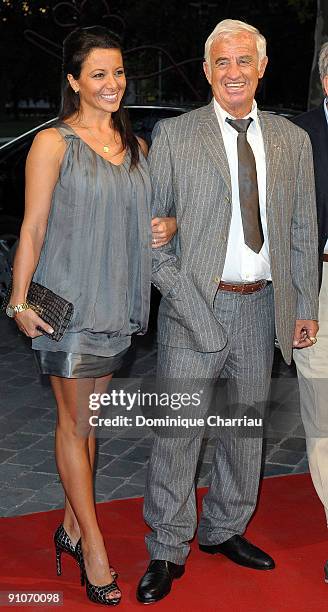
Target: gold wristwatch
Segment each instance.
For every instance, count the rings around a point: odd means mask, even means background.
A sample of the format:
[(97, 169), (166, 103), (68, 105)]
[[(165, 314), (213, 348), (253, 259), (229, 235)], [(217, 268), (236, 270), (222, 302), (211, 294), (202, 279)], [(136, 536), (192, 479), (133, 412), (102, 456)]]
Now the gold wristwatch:
[(25, 303), (18, 304), (16, 305), (8, 304), (6, 308), (6, 313), (8, 317), (13, 318), (14, 318), (17, 313), (22, 312), (30, 308), (29, 304), (25, 302)]

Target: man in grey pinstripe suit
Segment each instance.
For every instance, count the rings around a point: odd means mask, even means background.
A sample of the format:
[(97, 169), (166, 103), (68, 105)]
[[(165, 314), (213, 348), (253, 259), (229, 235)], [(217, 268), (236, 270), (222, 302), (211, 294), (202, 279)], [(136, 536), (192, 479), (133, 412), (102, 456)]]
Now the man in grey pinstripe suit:
[[(239, 21), (227, 20), (219, 23), (206, 42), (204, 70), (215, 97), (210, 104), (180, 117), (163, 121), (156, 126), (149, 158), (153, 190), (155, 216), (176, 215), (178, 227), (177, 241), (154, 251), (153, 281), (162, 293), (158, 324), (158, 376), (162, 379), (230, 379), (238, 395), (238, 407), (263, 406), (268, 393), (273, 357), (275, 328), (285, 361), (290, 364), (293, 345), (304, 349), (314, 343), (317, 330), (317, 236), (315, 196), (311, 145), (306, 133), (283, 118), (258, 111), (254, 97), (259, 78), (263, 76), (267, 63), (265, 39), (255, 28)], [(149, 468), (145, 497), (144, 516), (152, 531), (146, 538), (151, 562), (138, 587), (137, 598), (144, 603), (155, 602), (169, 594), (173, 579), (182, 576), (189, 547), (197, 526), (194, 479), (203, 433), (201, 427), (195, 435), (178, 437), (159, 435), (155, 437)], [(262, 437), (226, 435), (219, 438), (213, 459), (210, 488), (204, 499), (198, 530), (200, 549), (210, 554), (221, 553), (238, 564), (257, 569), (274, 569), (274, 559), (242, 537), (256, 504), (260, 472)], [(244, 216), (246, 181), (251, 194), (256, 194), (255, 216)], [(205, 403), (198, 412), (204, 417)]]

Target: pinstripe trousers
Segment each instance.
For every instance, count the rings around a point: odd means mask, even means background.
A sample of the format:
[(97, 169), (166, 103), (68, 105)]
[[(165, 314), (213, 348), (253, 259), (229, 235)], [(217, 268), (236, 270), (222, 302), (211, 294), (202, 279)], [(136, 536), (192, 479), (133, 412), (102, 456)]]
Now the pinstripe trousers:
[[(248, 295), (218, 290), (214, 306), (215, 316), (226, 331), (227, 343), (222, 351), (207, 353), (159, 345), (158, 362), (158, 379), (172, 380), (191, 378), (195, 381), (225, 379), (233, 382), (233, 409), (239, 412), (254, 405), (263, 412), (269, 389), (274, 351), (274, 308), (273, 289), (270, 283), (261, 291)], [(192, 433), (181, 437), (158, 433), (155, 437), (149, 463), (144, 502), (144, 519), (153, 531), (145, 537), (151, 559), (163, 559), (183, 565), (190, 550), (189, 542), (194, 536), (197, 525), (195, 486), (195, 476), (204, 429), (199, 427)], [(198, 529), (198, 539), (201, 544), (218, 544), (237, 534), (243, 533), (256, 505), (262, 454), (262, 431), (256, 436), (239, 435), (230, 428), (229, 433), (219, 434), (212, 462), (210, 487), (203, 501), (203, 508)], [(204, 401), (199, 409), (199, 417), (204, 416), (209, 406)]]

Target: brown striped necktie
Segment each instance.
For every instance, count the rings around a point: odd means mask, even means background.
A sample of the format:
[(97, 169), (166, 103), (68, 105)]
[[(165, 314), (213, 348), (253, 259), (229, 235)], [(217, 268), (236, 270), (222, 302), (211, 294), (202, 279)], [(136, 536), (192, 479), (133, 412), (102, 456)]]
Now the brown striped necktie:
[(252, 149), (247, 140), (247, 130), (253, 118), (233, 120), (227, 118), (226, 120), (238, 133), (237, 141), (239, 197), (244, 236), (244, 240), (247, 246), (256, 253), (260, 252), (264, 241), (263, 232), (260, 215), (258, 187), (255, 158)]

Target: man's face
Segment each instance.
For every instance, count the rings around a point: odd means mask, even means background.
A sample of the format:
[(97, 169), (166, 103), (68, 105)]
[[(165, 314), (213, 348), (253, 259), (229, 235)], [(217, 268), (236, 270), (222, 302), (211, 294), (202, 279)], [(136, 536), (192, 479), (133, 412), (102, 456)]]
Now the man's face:
[(204, 62), (204, 69), (206, 77), (212, 87), (213, 95), (222, 108), (235, 118), (241, 118), (250, 113), (259, 79), (263, 76), (267, 64), (268, 58), (263, 58), (259, 66), (259, 61), (255, 36), (247, 32), (230, 35), (221, 35), (212, 43), (209, 62)]

